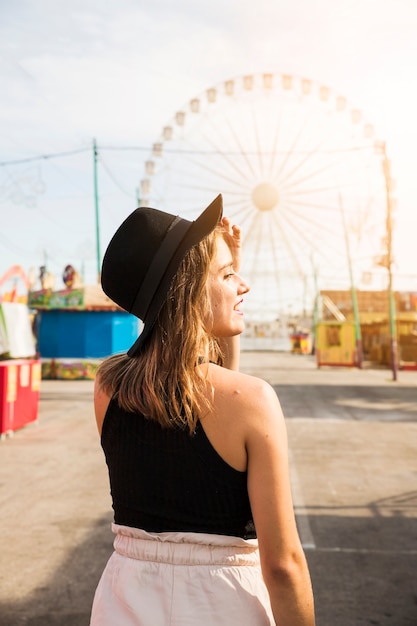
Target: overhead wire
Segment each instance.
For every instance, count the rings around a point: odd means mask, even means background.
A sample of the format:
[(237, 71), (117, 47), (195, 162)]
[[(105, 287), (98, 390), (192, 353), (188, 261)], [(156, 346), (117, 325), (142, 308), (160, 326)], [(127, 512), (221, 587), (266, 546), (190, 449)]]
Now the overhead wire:
[(10, 165), (14, 165), (32, 162), (42, 160), (46, 160), (54, 158), (59, 158), (73, 155), (88, 151), (90, 151), (90, 147), (86, 147), (78, 149), (56, 153), (40, 155), (33, 156), (20, 159), (16, 159), (7, 161), (0, 161), (0, 167), (2, 167)]
[[(37, 155), (20, 159), (16, 159), (4, 161), (0, 161), (0, 167), (5, 167), (11, 165), (15, 165), (38, 161), (70, 156), (85, 152), (90, 151), (91, 147), (85, 147), (77, 149), (55, 153)], [(370, 145), (359, 145), (346, 148), (327, 150), (303, 150), (292, 152), (294, 154), (303, 154), (307, 155), (316, 153), (331, 154), (361, 151), (370, 150)], [(217, 150), (201, 150), (191, 149), (187, 150), (175, 149), (171, 149), (164, 146), (164, 150), (168, 153), (173, 154), (197, 154), (206, 155), (217, 154)], [(97, 146), (97, 150), (132, 151), (149, 151), (149, 147), (137, 146)], [(244, 151), (248, 155), (263, 155), (272, 154), (272, 151)], [(235, 151), (225, 151), (225, 154), (235, 156), (242, 153)], [(275, 151), (274, 154), (279, 154), (283, 155), (288, 153), (288, 151)]]
[(131, 192), (127, 191), (117, 179), (103, 158), (101, 154), (100, 157), (99, 161), (101, 165), (106, 172), (107, 174), (119, 190), (127, 196), (131, 198), (135, 195)]

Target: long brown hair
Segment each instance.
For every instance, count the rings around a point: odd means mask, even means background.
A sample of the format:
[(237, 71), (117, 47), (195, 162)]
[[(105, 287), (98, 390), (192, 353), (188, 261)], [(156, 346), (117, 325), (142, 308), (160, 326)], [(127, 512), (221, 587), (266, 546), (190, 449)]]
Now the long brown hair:
[(100, 387), (110, 396), (116, 396), (119, 406), (129, 412), (139, 412), (157, 421), (164, 427), (188, 427), (192, 433), (198, 419), (212, 407), (204, 374), (198, 365), (203, 361), (213, 360), (221, 365), (222, 356), (218, 341), (210, 333), (211, 305), (208, 292), (207, 283), (210, 263), (214, 256), (216, 248), (216, 239), (223, 230), (220, 226), (186, 254), (173, 280), (165, 302), (159, 314), (152, 333), (138, 356), (131, 358), (124, 354), (111, 356), (100, 365), (98, 373)]

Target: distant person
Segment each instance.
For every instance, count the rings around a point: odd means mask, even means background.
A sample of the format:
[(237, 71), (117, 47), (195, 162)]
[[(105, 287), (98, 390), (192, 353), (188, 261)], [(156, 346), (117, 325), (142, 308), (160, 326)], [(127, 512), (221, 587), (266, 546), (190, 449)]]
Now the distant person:
[(237, 273), (240, 262), (240, 229), (222, 216), (222, 199), (220, 194), (194, 222), (150, 208), (139, 208), (126, 219), (114, 235), (106, 251), (102, 268), (103, 291), (116, 303), (144, 321), (142, 333), (127, 354), (114, 355), (101, 363), (95, 385), (95, 413), (108, 468), (114, 512), (114, 551), (102, 575), (93, 602), (91, 626), (255, 626), (278, 624), (282, 626), (311, 626), (315, 625), (312, 590), (307, 565), (296, 527), (290, 490), (286, 431), (282, 413), (274, 389), (263, 380), (238, 372), (240, 334), (244, 329), (242, 302), (250, 287)]

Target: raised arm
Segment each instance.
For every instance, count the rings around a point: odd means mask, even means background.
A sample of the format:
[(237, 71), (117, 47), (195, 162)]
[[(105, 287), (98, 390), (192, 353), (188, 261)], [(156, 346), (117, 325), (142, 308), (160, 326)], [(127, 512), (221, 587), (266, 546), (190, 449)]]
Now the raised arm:
[(253, 419), (248, 423), (246, 445), (248, 457), (248, 488), (254, 521), (258, 538), (263, 576), (268, 589), (275, 621), (280, 626), (315, 626), (313, 597), (308, 568), (297, 530), (290, 487), (286, 427), (278, 399), (272, 387), (263, 381), (258, 381), (251, 395), (256, 397), (253, 408)]

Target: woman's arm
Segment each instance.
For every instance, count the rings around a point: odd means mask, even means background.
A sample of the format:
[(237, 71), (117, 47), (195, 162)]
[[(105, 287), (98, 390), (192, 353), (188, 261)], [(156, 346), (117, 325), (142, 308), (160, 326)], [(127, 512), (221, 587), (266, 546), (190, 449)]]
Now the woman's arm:
[(265, 382), (258, 379), (256, 389), (252, 390), (252, 397), (257, 397), (253, 409), (253, 419), (248, 420), (246, 443), (248, 458), (248, 488), (254, 521), (258, 538), (263, 576), (268, 589), (275, 621), (280, 626), (315, 626), (313, 594), (307, 564), (298, 534), (293, 510), (288, 463), (287, 436), (284, 418), (276, 395), (272, 387)]
[(99, 434), (101, 435), (102, 427), (104, 419), (110, 399), (110, 398), (103, 390), (100, 383), (100, 378), (98, 374), (95, 379), (94, 388), (94, 407), (97, 426)]

